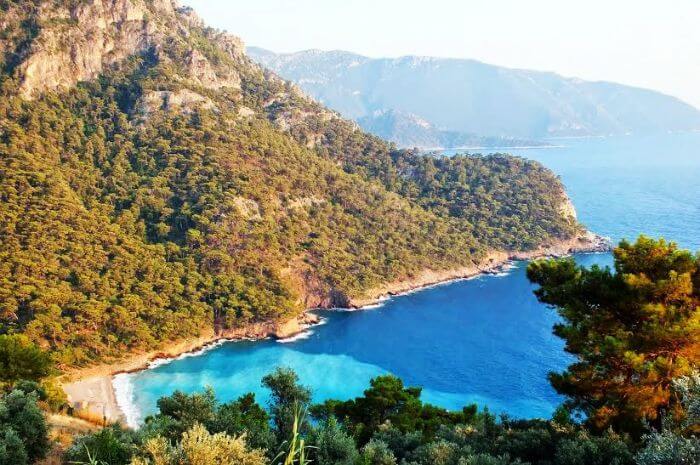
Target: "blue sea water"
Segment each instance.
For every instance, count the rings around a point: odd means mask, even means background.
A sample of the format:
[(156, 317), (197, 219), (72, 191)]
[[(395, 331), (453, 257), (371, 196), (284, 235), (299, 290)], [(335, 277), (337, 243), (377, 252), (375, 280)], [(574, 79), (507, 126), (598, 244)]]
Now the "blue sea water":
[[(423, 387), (423, 400), (453, 409), (472, 403), (517, 417), (549, 417), (562, 400), (547, 382), (547, 372), (563, 369), (573, 359), (563, 351), (563, 343), (550, 333), (557, 317), (554, 311), (538, 303), (525, 276), (525, 263), (518, 263), (507, 273), (454, 282), (394, 298), (373, 309), (353, 312), (335, 311), (320, 312), (326, 322), (296, 339), (284, 342), (271, 341), (227, 343), (199, 355), (178, 359), (139, 373), (118, 375), (114, 381), (119, 401), (133, 425), (155, 410), (157, 398), (179, 389), (190, 393), (211, 385), (223, 402), (254, 391), (260, 401), (265, 402), (269, 394), (260, 386), (260, 379), (278, 366), (295, 368), (303, 383), (312, 389), (315, 402), (330, 398), (347, 399), (361, 394), (372, 377), (391, 372), (409, 384)], [(561, 147), (511, 150), (515, 154), (538, 160), (560, 175), (578, 211), (580, 220), (594, 231), (613, 239), (634, 238), (641, 233), (672, 239), (685, 248), (700, 250), (700, 133), (556, 140)], [(578, 255), (581, 264), (612, 264), (610, 254)]]

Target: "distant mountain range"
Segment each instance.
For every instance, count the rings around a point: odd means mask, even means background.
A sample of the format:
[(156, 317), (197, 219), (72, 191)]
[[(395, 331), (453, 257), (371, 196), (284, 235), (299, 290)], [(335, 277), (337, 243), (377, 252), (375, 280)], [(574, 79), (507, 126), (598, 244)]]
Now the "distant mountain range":
[(700, 111), (676, 98), (653, 91), (609, 82), (593, 82), (563, 77), (554, 73), (505, 68), (470, 60), (408, 56), (394, 59), (374, 59), (347, 52), (310, 50), (289, 54), (277, 54), (263, 49), (251, 47), (247, 51), (253, 59), (299, 85), (309, 94), (331, 108), (356, 121), (365, 129), (405, 146), (451, 146), (460, 145), (507, 146), (531, 144), (533, 139), (575, 136), (594, 136), (645, 132), (693, 130), (700, 128)]

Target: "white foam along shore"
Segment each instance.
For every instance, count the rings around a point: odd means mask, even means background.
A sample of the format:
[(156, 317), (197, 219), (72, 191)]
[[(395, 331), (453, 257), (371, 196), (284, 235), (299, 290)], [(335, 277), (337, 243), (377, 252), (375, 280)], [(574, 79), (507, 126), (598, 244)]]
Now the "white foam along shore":
[[(141, 371), (152, 369), (183, 359), (200, 356), (226, 343), (232, 342), (251, 341), (261, 340), (262, 339), (245, 338), (240, 339), (220, 339), (193, 351), (183, 353), (175, 357), (165, 357), (157, 358), (149, 362), (146, 367), (138, 371), (130, 372), (118, 373), (112, 376), (111, 381), (117, 406), (121, 412), (127, 426), (134, 429), (138, 428), (143, 420), (143, 414), (136, 405), (133, 378), (135, 374)], [(309, 338), (314, 332), (312, 328), (323, 325), (328, 321), (324, 318), (320, 318), (317, 323), (302, 325), (302, 332), (290, 337), (276, 340), (280, 343), (288, 343)]]
[[(112, 386), (116, 403), (124, 418), (126, 425), (134, 429), (138, 428), (142, 421), (142, 413), (135, 404), (135, 394), (133, 381), (132, 379), (136, 372), (125, 372), (113, 375), (111, 379)], [(222, 339), (213, 342), (193, 351), (183, 353), (176, 357), (167, 358), (165, 357), (155, 359), (149, 362), (144, 370), (152, 369), (172, 362), (178, 360), (201, 355), (229, 341)]]
[(512, 270), (516, 268), (519, 261), (515, 260), (510, 260), (493, 269), (485, 270), (470, 276), (458, 277), (420, 286), (400, 292), (386, 294), (378, 298), (376, 302), (354, 308), (340, 308), (328, 309), (331, 311), (343, 311), (348, 312), (369, 310), (381, 308), (388, 302), (397, 297), (401, 297), (421, 292), (430, 289), (453, 284), (457, 282), (465, 281), (469, 281), (483, 277), (504, 277), (510, 275)]
[(120, 373), (112, 376), (112, 386), (118, 408), (120, 409), (127, 427), (137, 429), (141, 422), (141, 412), (137, 407), (135, 403), (134, 385), (132, 381), (133, 373)]
[(310, 338), (315, 332), (313, 328), (323, 325), (327, 323), (328, 319), (320, 317), (317, 323), (305, 324), (301, 327), (302, 331), (297, 334), (291, 336), (286, 338), (277, 339), (276, 342), (284, 344), (289, 343), (295, 342), (300, 340), (304, 340)]

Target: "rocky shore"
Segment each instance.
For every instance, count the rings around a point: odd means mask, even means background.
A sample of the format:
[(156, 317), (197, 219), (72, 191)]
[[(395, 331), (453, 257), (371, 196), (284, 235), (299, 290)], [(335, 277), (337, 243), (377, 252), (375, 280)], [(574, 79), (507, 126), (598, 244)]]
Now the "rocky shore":
[[(122, 361), (67, 372), (63, 377), (63, 386), (71, 405), (95, 417), (104, 418), (109, 422), (124, 421), (125, 417), (118, 404), (113, 388), (112, 379), (115, 375), (148, 369), (154, 362), (180, 357), (186, 354), (206, 350), (223, 341), (254, 340), (269, 338), (285, 339), (298, 334), (320, 322), (320, 317), (313, 312), (307, 311), (297, 318), (282, 323), (276, 322), (255, 323), (239, 329), (217, 331), (208, 330), (199, 337), (173, 343), (159, 350), (133, 355)], [(454, 280), (469, 278), (480, 274), (497, 272), (511, 261), (564, 256), (576, 253), (587, 253), (606, 252), (611, 250), (610, 240), (588, 232), (572, 239), (551, 244), (526, 252), (497, 251), (487, 254), (482, 260), (472, 265), (451, 270), (426, 270), (411, 278), (391, 283), (368, 291), (363, 298), (349, 299), (349, 307), (359, 309), (379, 303), (389, 297)], [(323, 308), (329, 308), (333, 305), (324, 305)]]
[(411, 278), (387, 284), (367, 292), (365, 297), (350, 299), (350, 308), (360, 308), (377, 304), (389, 297), (414, 291), (426, 287), (454, 280), (470, 278), (480, 274), (496, 273), (511, 261), (531, 260), (541, 258), (551, 258), (562, 257), (578, 253), (600, 253), (609, 252), (612, 248), (610, 240), (589, 231), (574, 238), (544, 246), (531, 251), (495, 251), (488, 254), (480, 261), (469, 266), (440, 271), (426, 270)]

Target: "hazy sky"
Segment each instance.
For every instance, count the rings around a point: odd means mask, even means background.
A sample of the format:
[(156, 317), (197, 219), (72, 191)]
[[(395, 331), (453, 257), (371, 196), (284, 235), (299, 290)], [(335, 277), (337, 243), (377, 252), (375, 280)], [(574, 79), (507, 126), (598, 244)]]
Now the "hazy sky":
[(292, 52), (311, 48), (347, 50), (374, 57), (413, 55), (471, 58), (503, 66), (551, 71), (592, 80), (606, 80), (655, 89), (679, 97), (700, 108), (700, 0), (181, 0), (185, 4), (194, 7), (207, 23), (242, 37), (247, 45), (255, 45), (279, 52)]

